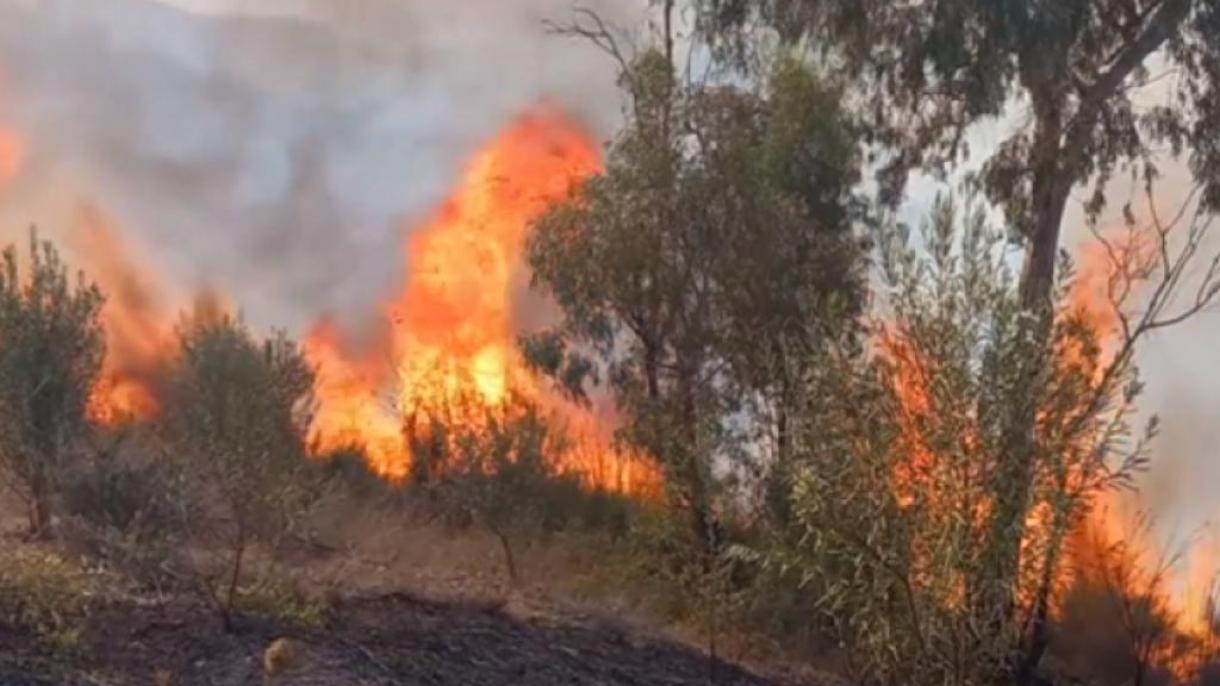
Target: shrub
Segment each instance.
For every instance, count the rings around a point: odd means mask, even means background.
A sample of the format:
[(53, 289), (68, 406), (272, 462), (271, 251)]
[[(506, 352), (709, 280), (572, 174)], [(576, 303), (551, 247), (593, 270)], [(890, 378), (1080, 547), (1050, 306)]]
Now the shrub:
[(54, 649), (67, 651), (79, 648), (82, 637), (81, 623), (100, 598), (100, 593), (95, 579), (83, 569), (54, 553), (39, 549), (22, 547), (0, 553), (0, 620), (12, 627), (33, 632)]
[(236, 609), (246, 615), (272, 621), (285, 623), (304, 628), (316, 628), (322, 626), (328, 618), (327, 604), (310, 596), (298, 586), (283, 579), (268, 579), (260, 583), (239, 589), (235, 602)]
[(308, 459), (304, 437), (314, 375), (296, 345), (281, 334), (257, 342), (243, 323), (231, 317), (205, 314), (185, 323), (181, 331), (181, 354), (172, 374), (161, 426), (174, 470), (190, 486), (178, 511), (190, 514), (182, 520), (189, 541), (200, 554), (192, 564), (202, 589), (213, 603), (224, 628), (231, 631), (235, 603), (247, 566), (247, 554), (256, 543), (273, 551), (292, 534), (321, 493), (318, 467)]
[(32, 232), (29, 274), (19, 274), (17, 253), (11, 246), (4, 251), (0, 277), (0, 476), (25, 504), (31, 533), (42, 533), (50, 523), (52, 498), (56, 480), (73, 446), (86, 428), (86, 407), (93, 383), (101, 367), (104, 345), (98, 316), (104, 299), (96, 287), (85, 282), (83, 275), (72, 281), (52, 244), (40, 243)]
[(137, 463), (114, 457), (107, 459), (99, 459), (72, 472), (66, 477), (61, 492), (62, 506), (66, 514), (80, 518), (92, 525), (133, 535), (136, 539), (145, 540), (165, 536), (178, 528), (180, 521), (176, 508), (179, 500), (175, 493), (178, 485), (169, 466), (162, 462)]

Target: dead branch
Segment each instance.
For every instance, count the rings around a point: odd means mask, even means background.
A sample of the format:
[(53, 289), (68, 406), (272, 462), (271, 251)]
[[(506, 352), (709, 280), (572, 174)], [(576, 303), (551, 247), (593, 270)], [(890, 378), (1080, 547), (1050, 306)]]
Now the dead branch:
[(620, 47), (624, 39), (622, 31), (616, 31), (595, 11), (586, 7), (576, 7), (573, 11), (575, 18), (567, 23), (560, 23), (547, 19), (543, 19), (543, 26), (549, 34), (567, 37), (574, 37), (586, 40), (611, 57), (620, 68), (622, 76), (627, 82), (633, 95), (638, 93), (631, 68), (629, 55)]

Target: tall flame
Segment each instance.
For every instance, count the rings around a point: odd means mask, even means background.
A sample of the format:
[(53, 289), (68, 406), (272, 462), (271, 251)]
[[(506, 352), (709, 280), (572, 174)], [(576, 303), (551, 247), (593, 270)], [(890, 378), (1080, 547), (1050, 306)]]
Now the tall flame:
[(375, 470), (391, 479), (406, 476), (410, 463), (402, 418), (418, 408), (461, 406), (470, 399), (485, 407), (494, 407), (517, 393), (550, 410), (563, 413), (570, 429), (581, 435), (583, 448), (564, 455), (565, 467), (577, 469), (598, 485), (625, 488), (627, 480), (648, 478), (609, 450), (603, 423), (587, 411), (570, 408), (530, 377), (516, 347), (515, 298), (524, 283), (523, 246), (531, 221), (550, 204), (565, 197), (580, 179), (600, 169), (600, 154), (585, 130), (553, 109), (540, 107), (517, 118), (469, 163), (457, 189), (425, 224), (410, 234), (406, 251), (407, 278), (401, 292), (383, 308), (390, 323), (388, 335), (366, 359), (353, 359), (330, 322), (320, 322), (306, 341), (306, 353), (320, 369), (315, 394), (318, 404), (312, 439), (321, 451), (362, 446)]
[(101, 314), (107, 349), (102, 374), (90, 397), (88, 409), (91, 420), (107, 426), (129, 421), (149, 419), (158, 412), (157, 387), (175, 350), (172, 311), (162, 297), (158, 277), (140, 266), (143, 261), (136, 258), (133, 248), (125, 243), (113, 224), (96, 208), (85, 208), (80, 212), (75, 234), (76, 243), (85, 260), (85, 270), (107, 297)]
[(338, 327), (330, 319), (324, 319), (315, 325), (305, 338), (303, 346), (306, 355), (316, 370), (314, 393), (318, 404), (313, 418), (312, 437), (316, 449), (324, 452), (350, 448), (362, 449), (374, 470), (390, 479), (400, 479), (406, 476), (407, 468), (405, 439), (392, 400), (388, 397), (390, 377), (386, 354), (371, 354), (365, 359), (358, 358), (347, 346)]
[(539, 110), (518, 118), (492, 145), (478, 154), (467, 170), (459, 191), (445, 201), (432, 221), (412, 235), (407, 250), (408, 277), (404, 289), (390, 310), (394, 326), (394, 350), (403, 384), (401, 401), (407, 406), (456, 393), (470, 386), (486, 404), (502, 402), (520, 367), (516, 358), (512, 300), (519, 283), (523, 242), (530, 223), (547, 205), (564, 197), (579, 179), (598, 169), (600, 155), (582, 129), (553, 111)]

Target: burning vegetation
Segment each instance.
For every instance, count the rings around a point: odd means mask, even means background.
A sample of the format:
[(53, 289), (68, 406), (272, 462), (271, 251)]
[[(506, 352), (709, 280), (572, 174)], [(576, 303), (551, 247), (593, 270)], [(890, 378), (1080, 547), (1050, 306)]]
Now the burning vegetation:
[(382, 306), (386, 336), (370, 345), (366, 355), (357, 358), (343, 345), (342, 334), (328, 321), (319, 322), (306, 339), (306, 353), (318, 365), (317, 412), (311, 434), (322, 452), (355, 446), (366, 452), (375, 471), (391, 479), (402, 480), (411, 471), (411, 442), (424, 440), (433, 419), (459, 423), (478, 422), (483, 408), (499, 406), (515, 394), (545, 407), (572, 428), (581, 447), (555, 457), (563, 467), (583, 474), (592, 487), (628, 490), (644, 488), (647, 479), (643, 467), (613, 449), (610, 440), (613, 427), (601, 426), (597, 417), (560, 400), (527, 371), (517, 345), (516, 302), (529, 280), (521, 255), (530, 223), (551, 203), (568, 196), (585, 177), (599, 169), (599, 152), (584, 129), (554, 109), (541, 107), (518, 118), (470, 162), (454, 194), (447, 198), (423, 227), (407, 229), (406, 281), (400, 294)]
[[(410, 475), (414, 445), (427, 442), (436, 422), (461, 425), (482, 422), (486, 410), (520, 399), (541, 406), (569, 431), (570, 444), (553, 458), (558, 469), (579, 473), (590, 487), (640, 493), (656, 486), (647, 465), (612, 446), (614, 426), (591, 407), (570, 405), (528, 370), (517, 345), (516, 303), (529, 284), (522, 253), (529, 224), (551, 203), (568, 196), (585, 177), (599, 169), (599, 152), (584, 129), (553, 108), (542, 106), (519, 117), (469, 163), (457, 189), (436, 211), (426, 226), (405, 230), (405, 281), (401, 293), (381, 304), (382, 336), (355, 351), (329, 317), (320, 319), (303, 338), (304, 353), (316, 370), (309, 441), (319, 457), (350, 449), (363, 453), (373, 471), (394, 482)], [(101, 315), (107, 344), (105, 363), (90, 396), (89, 415), (94, 421), (111, 426), (154, 419), (159, 411), (163, 383), (177, 353), (178, 306), (166, 300), (163, 278), (140, 265), (149, 265), (98, 210), (81, 211), (75, 241), (81, 254), (87, 255), (86, 270), (108, 296)], [(195, 307), (225, 308), (208, 293), (199, 294)]]
[[(600, 154), (583, 128), (550, 107), (539, 107), (518, 118), (471, 160), (454, 192), (423, 226), (404, 232), (406, 278), (401, 291), (381, 305), (381, 334), (357, 350), (327, 318), (313, 324), (301, 346), (297, 363), (286, 340), (266, 342), (293, 372), (295, 390), (257, 413), (306, 422), (298, 457), (280, 450), (280, 473), (307, 453), (315, 461), (354, 451), (387, 483), (427, 482), (452, 470), (516, 470), (514, 462), (545, 459), (544, 473), (575, 475), (582, 488), (666, 502), (676, 513), (704, 499), (704, 518), (731, 516), (707, 495), (693, 496), (690, 474), (646, 434), (632, 437), (629, 448), (613, 441), (617, 423), (571, 388), (563, 391), (562, 360), (551, 384), (525, 361), (516, 310), (528, 284), (529, 232), (539, 220), (545, 232), (576, 227), (564, 212), (587, 207), (577, 198), (588, 180), (605, 175)], [(982, 558), (1000, 502), (990, 485), (1003, 461), (989, 398), (1004, 386), (989, 386), (987, 354), (1036, 356), (1014, 338), (1009, 349), (1003, 339), (1020, 329), (1016, 310), (1006, 310), (1012, 288), (980, 216), (969, 216), (961, 230), (968, 237), (958, 245), (956, 215), (943, 203), (930, 221), (932, 263), (908, 253), (886, 297), (894, 307), (890, 320), (875, 328), (876, 355), (826, 360), (815, 376), (794, 376), (794, 384), (815, 384), (788, 397), (790, 411), (809, 414), (788, 430), (793, 463), (822, 471), (794, 471), (794, 504), (812, 508), (782, 515), (791, 518), (783, 527), (822, 535), (868, 522), (883, 527), (868, 535), (905, 552), (902, 573), (909, 601), (932, 633), (965, 631), (960, 622), (977, 622), (976, 574), (986, 573)], [(1121, 240), (1099, 234), (1068, 283), (1056, 314), (1046, 358), (1051, 361), (1036, 414), (1037, 440), (1052, 450), (1022, 528), (1021, 567), (1010, 589), (1026, 621), (1070, 628), (1095, 611), (1088, 598), (1107, 598), (1139, 669), (1164, 672), (1183, 684), (1194, 680), (1212, 664), (1216, 636), (1214, 549), (1203, 542), (1171, 560), (1157, 550), (1147, 531), (1121, 528), (1131, 500), (1113, 496), (1102, 485), (1128, 479), (1132, 465), (1111, 466), (1110, 458), (1131, 399), (1121, 382), (1127, 378), (1132, 330), (1156, 319), (1130, 320), (1124, 312), (1140, 281), (1156, 273), (1161, 257), (1149, 233), (1129, 230)], [(139, 424), (173, 424), (179, 434), (207, 434), (226, 411), (184, 422), (182, 393), (207, 383), (209, 334), (248, 337), (219, 297), (198, 293), (189, 312), (167, 297), (162, 278), (98, 209), (80, 211), (72, 242), (105, 298), (97, 313), (105, 353), (84, 405), (87, 419), (108, 431)], [(200, 479), (219, 485), (240, 474), (241, 496), (223, 521), (238, 526), (213, 543), (236, 554), (228, 563), (237, 579), (256, 523), (282, 502), (305, 495), (272, 487), (273, 474), (233, 467)], [(496, 520), (520, 516), (521, 503), (485, 492), (466, 493), (462, 500), (502, 541), (511, 577), (517, 577), (509, 535)], [(844, 399), (807, 396), (829, 380), (891, 409), (892, 421), (863, 425), (836, 402)], [(854, 466), (846, 472), (840, 454), (822, 452), (837, 435), (871, 436), (850, 450)], [(237, 610), (237, 585), (207, 585), (227, 623)], [(820, 553), (829, 559), (857, 548), (847, 537)], [(184, 387), (179, 369), (187, 357), (201, 376)], [(846, 489), (873, 489), (857, 504), (838, 500)], [(939, 310), (928, 305), (963, 297), (961, 310)], [(563, 249), (578, 249), (587, 236), (568, 234)], [(1061, 638), (1051, 650), (1089, 651)], [(258, 358), (256, 345), (241, 342), (248, 364)], [(878, 386), (845, 380), (875, 373)], [(975, 292), (955, 291), (964, 283), (991, 285)], [(885, 464), (884, 481), (877, 481), (867, 471)], [(231, 441), (222, 433), (188, 442)], [(866, 613), (868, 632), (851, 640), (876, 641)], [(688, 352), (674, 339), (674, 364)], [(1127, 449), (1133, 460), (1142, 456), (1142, 442)], [(266, 502), (267, 513), (250, 511), (251, 503)], [(1002, 634), (998, 644), (974, 649), (1004, 651)], [(292, 430), (279, 423), (281, 446)]]
[[(866, 16), (878, 45), (860, 45), (858, 3), (824, 2), (834, 41), (796, 12), (787, 30), (832, 41), (850, 68), (841, 81), (788, 54), (743, 81), (695, 81), (675, 63), (674, 2), (664, 3), (660, 47), (629, 57), (596, 13), (552, 29), (591, 39), (618, 61), (626, 102), (623, 126), (603, 151), (579, 123), (547, 104), (527, 109), (469, 159), (450, 194), (422, 223), (402, 227), (403, 283), (379, 304), (368, 335), (355, 337), (324, 313), (295, 342), (285, 331), (258, 337), (225, 299), (206, 290), (177, 302), (152, 264), (100, 210), (82, 209), (69, 240), (88, 278), (74, 281), (53, 247), (32, 235), (28, 270), (10, 248), (0, 278), (0, 469), (26, 511), (30, 535), (74, 531), (90, 554), (148, 585), (189, 584), (229, 633), (268, 603), (301, 624), (326, 624), (301, 589), (268, 591), (273, 569), (355, 550), (341, 507), (490, 533), (512, 589), (523, 581), (520, 539), (547, 546), (560, 531), (589, 544), (620, 587), (658, 587), (667, 613), (698, 629), (713, 653), (726, 623), (811, 653), (819, 644), (864, 686), (1042, 684), (1077, 678), (1099, 684), (1208, 683), (1220, 670), (1217, 541), (1197, 536), (1180, 551), (1162, 551), (1134, 489), (1155, 452), (1156, 419), (1139, 426), (1137, 344), (1209, 307), (1220, 294), (1220, 256), (1199, 262), (1220, 205), (1214, 145), (1192, 136), (1216, 131), (1215, 97), (1134, 123), (1120, 68), (1146, 60), (1131, 47), (1167, 42), (1166, 59), (1182, 59), (1187, 99), (1214, 89), (1220, 54), (1210, 42), (1220, 16), (1199, 0), (1152, 2), (1111, 27), (1098, 11), (1053, 29), (1070, 45), (1074, 84), (1053, 81), (1023, 46), (999, 69), (981, 54), (965, 82), (939, 45), (965, 21), (982, 35), (955, 42), (1003, 49), (1014, 33), (963, 2), (951, 27), (917, 3), (900, 11), (880, 2)], [(975, 179), (984, 195), (936, 200), (917, 241), (891, 217), (917, 161), (940, 171), (955, 163), (966, 120), (1029, 94), (1037, 125), (1001, 146)], [(1162, 217), (1143, 135), (1194, 150), (1195, 189), (1172, 216)], [(1124, 206), (1112, 229), (1101, 230), (1110, 173), (1142, 161), (1145, 207)], [(1073, 261), (1057, 258), (1067, 198), (1081, 185), (1098, 184), (1082, 220), (1093, 236)], [(700, 27), (736, 47), (775, 9), (742, 2)], [(0, 190), (23, 170), (23, 139), (0, 127)], [(895, 152), (879, 176), (878, 197), (865, 194), (866, 141)], [(16, 617), (29, 630), (63, 642), (64, 625), (55, 610)], [(928, 79), (944, 87), (948, 109), (927, 96)], [(1024, 243), (1025, 266), (1014, 268), (1012, 242)], [(1002, 83), (997, 95), (960, 84)], [(891, 112), (929, 114), (915, 125)], [(865, 94), (872, 112), (852, 107)]]

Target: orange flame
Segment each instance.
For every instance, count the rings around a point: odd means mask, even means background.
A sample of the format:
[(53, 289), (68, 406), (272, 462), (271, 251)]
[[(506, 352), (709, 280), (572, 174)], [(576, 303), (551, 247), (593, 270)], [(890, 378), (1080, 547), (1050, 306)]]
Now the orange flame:
[(353, 446), (363, 447), (374, 470), (389, 478), (405, 477), (411, 464), (401, 416), (421, 409), (462, 406), (468, 398), (492, 408), (516, 393), (566, 417), (569, 429), (582, 435), (585, 450), (572, 450), (563, 457), (565, 467), (579, 470), (598, 486), (618, 488), (647, 479), (643, 469), (611, 455), (602, 424), (588, 412), (572, 408), (551, 395), (529, 375), (517, 349), (513, 306), (526, 278), (521, 257), (530, 222), (550, 204), (564, 198), (582, 178), (600, 169), (600, 154), (585, 130), (553, 109), (540, 107), (518, 118), (470, 162), (457, 191), (444, 202), (429, 222), (410, 235), (406, 257), (408, 275), (400, 295), (385, 306), (391, 331), (369, 360), (352, 361), (330, 323), (320, 323), (305, 343), (306, 354), (319, 369), (312, 440), (321, 453)]
[(326, 452), (354, 447), (362, 449), (374, 470), (381, 475), (397, 480), (406, 477), (408, 465), (406, 443), (390, 399), (381, 397), (386, 391), (388, 375), (385, 367), (376, 363), (380, 356), (367, 360), (356, 360), (345, 345), (339, 330), (330, 320), (321, 320), (306, 336), (302, 347), (316, 370), (314, 393), (318, 404), (313, 418), (312, 437), (317, 451)]
[(553, 111), (538, 110), (520, 118), (491, 146), (477, 155), (467, 170), (460, 191), (446, 201), (429, 224), (412, 235), (407, 254), (408, 276), (403, 292), (390, 309), (395, 326), (394, 350), (403, 384), (401, 401), (406, 406), (451, 395), (470, 386), (485, 403), (496, 404), (504, 399), (520, 368), (516, 355), (512, 306), (516, 288), (520, 285), (522, 245), (531, 220), (553, 202), (565, 197), (576, 182), (599, 168), (599, 153), (582, 129)]
[(149, 272), (141, 270), (132, 250), (105, 216), (95, 208), (85, 208), (80, 213), (75, 239), (86, 262), (85, 270), (107, 296), (102, 315), (107, 351), (101, 376), (90, 397), (88, 411), (90, 418), (99, 424), (111, 426), (129, 421), (147, 420), (158, 413), (157, 387), (176, 348), (171, 310), (159, 295), (159, 280)]
[[(23, 139), (14, 131), (0, 124), (0, 192), (4, 189), (7, 185), (20, 171), (25, 157), (25, 148)], [(0, 71), (0, 87), (3, 87), (3, 73)]]
[(0, 127), (0, 190), (4, 189), (20, 170), (24, 159), (24, 145), (22, 139), (13, 131)]
[[(1135, 530), (1128, 524), (1134, 504), (1110, 493), (1097, 500), (1084, 523), (1071, 533), (1066, 552), (1076, 576), (1057, 579), (1057, 587), (1064, 588), (1073, 578), (1094, 584), (1103, 583), (1099, 570), (1105, 565), (1127, 564), (1122, 582), (1133, 586), (1119, 590), (1130, 595), (1149, 594), (1162, 602), (1174, 629), (1153, 657), (1158, 666), (1168, 669), (1179, 681), (1190, 681), (1217, 653), (1217, 573), (1220, 568), (1220, 547), (1214, 539), (1195, 539), (1176, 564), (1169, 565), (1148, 531)], [(1122, 322), (1116, 307), (1132, 304), (1131, 284), (1154, 271), (1156, 256), (1150, 237), (1135, 230), (1120, 236), (1082, 246), (1078, 267), (1063, 314), (1091, 334), (1089, 338), (1068, 337), (1054, 353), (1055, 365), (1097, 385), (1114, 359)], [(928, 434), (928, 427), (944, 426), (933, 420), (947, 409), (937, 407), (932, 391), (937, 372), (905, 338), (900, 327), (886, 326), (879, 339), (879, 351), (888, 364), (897, 410), (899, 459), (892, 469), (891, 480), (895, 500), (904, 508), (914, 505), (918, 498), (931, 499), (934, 508), (941, 495), (935, 473), (945, 458)], [(1046, 536), (1053, 518), (1045, 502), (1029, 513), (1023, 548), (1032, 548), (1036, 538)], [(963, 451), (977, 447), (978, 429), (972, 417), (955, 415)], [(990, 502), (976, 503), (974, 522), (984, 523)], [(1039, 413), (1039, 432), (1055, 430), (1044, 413)], [(1082, 475), (1068, 474), (1069, 488), (1078, 486)], [(1080, 438), (1083, 451), (1092, 437), (1086, 434)], [(1023, 600), (1029, 602), (1030, 589), (1022, 589)]]

